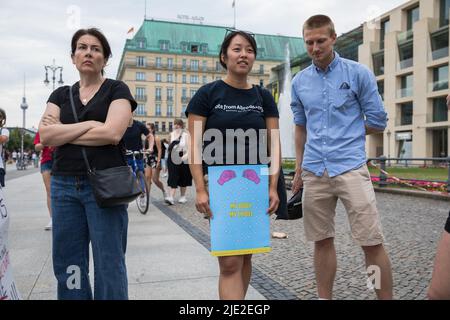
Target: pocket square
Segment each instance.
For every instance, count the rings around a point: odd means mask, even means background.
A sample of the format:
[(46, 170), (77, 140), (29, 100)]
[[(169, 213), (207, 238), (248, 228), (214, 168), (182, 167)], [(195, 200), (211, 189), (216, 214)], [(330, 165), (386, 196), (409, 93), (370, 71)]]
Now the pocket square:
[(350, 87), (348, 83), (347, 82), (343, 82), (340, 87), (339, 89), (349, 89)]

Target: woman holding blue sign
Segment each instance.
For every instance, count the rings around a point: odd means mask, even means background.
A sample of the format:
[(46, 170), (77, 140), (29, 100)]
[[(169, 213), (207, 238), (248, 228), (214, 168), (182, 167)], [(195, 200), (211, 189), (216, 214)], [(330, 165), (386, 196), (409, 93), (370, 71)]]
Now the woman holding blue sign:
[[(239, 189), (232, 187), (238, 185), (256, 189), (264, 191), (256, 196), (262, 200), (249, 203), (236, 201), (227, 203), (228, 207), (221, 208), (227, 217), (237, 217), (242, 218), (239, 223), (247, 223), (247, 218), (262, 211), (255, 208), (260, 204), (263, 208), (263, 213), (271, 214), (276, 211), (279, 203), (277, 192), (277, 184), (279, 172), (280, 146), (278, 130), (279, 126), (279, 114), (275, 101), (267, 90), (249, 83), (248, 78), (257, 55), (257, 46), (253, 35), (242, 31), (230, 30), (223, 41), (219, 55), (221, 64), (227, 71), (225, 79), (212, 82), (200, 88), (191, 100), (186, 110), (191, 138), (190, 159), (190, 169), (196, 185), (196, 209), (206, 217), (214, 219), (211, 224), (219, 220), (219, 212), (210, 209), (210, 200), (217, 198), (238, 199), (240, 195)], [(252, 269), (251, 260), (253, 252), (266, 252), (268, 251), (230, 250), (218, 257), (220, 270), (219, 285), (219, 299), (244, 299), (249, 285)], [(270, 173), (251, 169), (252, 165), (261, 165), (271, 163)], [(224, 164), (228, 167), (212, 180), (212, 169)], [(212, 189), (212, 183), (227, 191), (220, 194)], [(206, 174), (210, 175), (209, 190), (204, 178)], [(270, 158), (262, 159), (268, 152)], [(237, 164), (246, 166), (235, 169)], [(244, 242), (242, 248), (247, 248)], [(272, 151), (266, 146), (271, 146)], [(266, 203), (261, 199), (267, 199)]]

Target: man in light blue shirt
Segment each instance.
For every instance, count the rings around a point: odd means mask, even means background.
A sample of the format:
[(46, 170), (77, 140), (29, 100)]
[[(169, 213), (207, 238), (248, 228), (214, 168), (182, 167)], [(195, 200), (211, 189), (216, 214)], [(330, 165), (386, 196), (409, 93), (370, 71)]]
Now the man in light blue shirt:
[(303, 185), (303, 205), (305, 234), (307, 239), (315, 242), (314, 262), (319, 299), (331, 299), (333, 285), (337, 266), (334, 244), (334, 219), (337, 200), (341, 200), (346, 208), (353, 238), (362, 248), (365, 254), (367, 271), (375, 281), (375, 290), (379, 299), (392, 299), (392, 278), (390, 262), (383, 246), (383, 236), (374, 193), (366, 163), (365, 138), (366, 134), (379, 133), (385, 129), (387, 118), (373, 73), (366, 67), (356, 62), (341, 58), (333, 49), (336, 39), (334, 24), (328, 16), (317, 15), (308, 19), (303, 26), (303, 35), (308, 54), (313, 60), (312, 65), (296, 75), (292, 83), (292, 110), (294, 114), (296, 149), (296, 170), (293, 182), (293, 192), (297, 193)]

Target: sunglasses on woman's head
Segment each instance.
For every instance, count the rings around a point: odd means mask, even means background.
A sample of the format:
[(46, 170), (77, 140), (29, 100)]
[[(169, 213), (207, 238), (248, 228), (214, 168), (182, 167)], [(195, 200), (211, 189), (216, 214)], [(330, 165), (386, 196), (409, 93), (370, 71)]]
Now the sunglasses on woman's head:
[(247, 31), (231, 28), (226, 28), (226, 32), (224, 38), (224, 39), (230, 34), (234, 32), (243, 32), (249, 35), (254, 38), (255, 38), (255, 34), (249, 31)]

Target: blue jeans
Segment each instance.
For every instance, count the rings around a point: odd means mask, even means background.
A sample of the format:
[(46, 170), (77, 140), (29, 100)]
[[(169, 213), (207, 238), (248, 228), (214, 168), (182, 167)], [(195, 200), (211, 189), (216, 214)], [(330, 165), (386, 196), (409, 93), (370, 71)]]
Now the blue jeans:
[(124, 300), (128, 299), (128, 286), (125, 256), (127, 241), (128, 215), (126, 205), (107, 208), (100, 208), (95, 201), (92, 188), (86, 177), (66, 176), (51, 176), (51, 191), (53, 247), (53, 268), (58, 284), (57, 289), (58, 299), (71, 299), (84, 300), (93, 298), (89, 278), (89, 243), (91, 243), (94, 263), (94, 299)]

